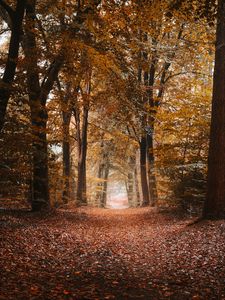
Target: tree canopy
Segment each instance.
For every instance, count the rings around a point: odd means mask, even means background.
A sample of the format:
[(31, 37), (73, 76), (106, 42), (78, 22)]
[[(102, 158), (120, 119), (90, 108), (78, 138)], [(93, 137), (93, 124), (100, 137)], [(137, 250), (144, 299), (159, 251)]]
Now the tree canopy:
[[(216, 1), (132, 1), (101, 0), (7, 1), (1, 0), (0, 4), (1, 64), (0, 100), (1, 160), (0, 171), (2, 175), (0, 194), (1, 200), (11, 199), (18, 204), (29, 202), (33, 210), (48, 209), (53, 206), (64, 205), (71, 201), (79, 205), (107, 206), (107, 186), (110, 181), (125, 186), (130, 206), (180, 205), (186, 209), (202, 209), (207, 189), (207, 167), (214, 59), (214, 42), (221, 43), (220, 28), (216, 30), (216, 19), (220, 25), (224, 17), (222, 0), (217, 5)], [(224, 60), (216, 54), (216, 66)], [(225, 201), (223, 195), (220, 204), (223, 211)], [(219, 79), (214, 75), (214, 87)], [(211, 133), (210, 141), (217, 138)]]

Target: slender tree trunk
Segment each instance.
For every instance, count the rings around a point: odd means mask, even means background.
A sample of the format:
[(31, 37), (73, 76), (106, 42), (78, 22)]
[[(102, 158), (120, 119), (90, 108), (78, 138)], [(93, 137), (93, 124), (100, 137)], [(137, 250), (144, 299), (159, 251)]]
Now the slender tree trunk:
[(65, 112), (63, 111), (63, 158), (63, 178), (64, 182), (63, 189), (63, 196), (62, 194), (63, 201), (64, 203), (68, 203), (69, 200), (71, 195), (70, 194), (70, 187), (71, 167), (70, 148), (70, 140), (69, 136), (70, 130), (69, 131), (71, 116), (71, 112)]
[(156, 111), (157, 107), (155, 105), (153, 89), (154, 89), (155, 79), (156, 66), (158, 62), (157, 52), (156, 50), (157, 42), (155, 39), (153, 44), (155, 48), (153, 51), (153, 56), (150, 67), (148, 79), (148, 90), (147, 88), (148, 102), (149, 106), (151, 109), (147, 119), (148, 125), (147, 129), (146, 136), (147, 143), (146, 152), (148, 163), (148, 171), (147, 169), (148, 177), (149, 192), (150, 204), (151, 206), (155, 206), (155, 205), (157, 201), (157, 188), (155, 172), (155, 167), (154, 146), (153, 142), (154, 130), (154, 126)]
[(71, 196), (71, 164), (70, 143), (70, 125), (72, 113), (72, 107), (71, 102), (73, 98), (74, 100), (74, 95), (72, 94), (71, 83), (72, 82), (68, 82), (66, 85), (65, 93), (63, 95), (61, 87), (60, 82), (58, 79), (57, 83), (59, 91), (60, 91), (61, 97), (62, 122), (63, 138), (62, 144), (63, 156), (63, 177), (62, 198), (62, 202), (66, 204), (70, 200)]
[[(144, 115), (141, 120), (142, 126), (144, 133), (142, 133), (141, 139), (139, 143), (140, 151), (140, 173), (141, 177), (142, 199), (142, 206), (146, 206), (149, 205), (150, 201), (149, 196), (149, 190), (147, 176), (147, 158), (146, 160), (147, 154), (147, 142), (145, 132), (147, 124), (147, 120), (144, 108), (148, 100), (147, 97), (147, 93), (142, 99), (143, 108), (144, 112)], [(148, 57), (146, 52), (143, 52), (141, 48), (140, 50), (139, 57), (138, 78), (139, 83), (142, 83), (142, 78), (143, 76), (144, 84), (146, 85), (148, 81), (148, 72), (146, 71), (143, 72), (141, 62), (141, 61), (143, 57), (146, 62)], [(143, 41), (147, 41), (147, 34), (143, 34), (140, 30), (140, 41), (145, 40)]]
[[(82, 95), (83, 99), (82, 127), (80, 121), (80, 116), (79, 107), (76, 108), (77, 111), (75, 115), (77, 126), (77, 131), (78, 151), (78, 168), (77, 191), (77, 200), (79, 205), (87, 205), (87, 199), (86, 168), (87, 146), (88, 119), (90, 100), (91, 86), (91, 82), (92, 70), (90, 64), (87, 64), (86, 67), (87, 67), (86, 74), (85, 94)], [(83, 57), (85, 63), (87, 63), (86, 58), (87, 60), (86, 52), (84, 52)]]
[(70, 193), (71, 199), (76, 199), (76, 188), (75, 173), (75, 163), (73, 162), (73, 158), (72, 156), (70, 157), (71, 161), (70, 163), (71, 169), (71, 176), (70, 189)]
[[(157, 201), (157, 187), (156, 183), (155, 166), (154, 148), (153, 145), (153, 133), (152, 131), (149, 133), (147, 133), (147, 150), (148, 168), (148, 174), (149, 190), (150, 204), (151, 206), (155, 206)], [(153, 126), (152, 128), (154, 128)]]
[(99, 167), (98, 178), (103, 181), (98, 184), (97, 198), (99, 207), (103, 208), (106, 206), (107, 198), (108, 179), (109, 173), (109, 168), (110, 170), (109, 163), (106, 161), (104, 161), (104, 163), (102, 162)]
[(81, 134), (81, 142), (79, 155), (78, 162), (78, 170), (77, 189), (77, 199), (80, 205), (84, 205), (87, 204), (86, 187), (86, 165), (87, 145), (87, 139), (88, 119), (88, 107), (84, 107), (83, 112), (83, 118)]
[(146, 137), (144, 136), (142, 136), (140, 144), (140, 167), (141, 183), (143, 200), (142, 201), (142, 206), (148, 206), (150, 202), (149, 196), (149, 192), (147, 176), (146, 163), (146, 148), (147, 146), (146, 141)]
[(216, 34), (216, 42), (215, 61), (213, 85), (212, 112), (209, 152), (208, 163), (208, 174), (207, 195), (204, 207), (203, 214), (204, 218), (225, 218), (225, 58), (225, 0), (219, 0), (218, 3), (217, 29)]
[(15, 76), (17, 63), (18, 61), (19, 47), (21, 39), (22, 31), (22, 24), (24, 16), (25, 6), (26, 1), (18, 0), (17, 2), (15, 11), (9, 6), (4, 2), (0, 2), (2, 9), (6, 10), (10, 17), (11, 25), (11, 36), (9, 46), (8, 56), (4, 73), (2, 78), (0, 82), (0, 132), (2, 129), (4, 124), (6, 111), (8, 102), (12, 91), (12, 84)]
[(103, 180), (104, 178), (103, 187), (102, 203), (103, 208), (104, 207), (106, 207), (107, 197), (108, 180), (109, 172), (109, 163), (108, 159), (105, 165), (104, 173)]
[(136, 200), (136, 205), (135, 205), (136, 207), (140, 205), (140, 199), (139, 184), (139, 179), (138, 175), (137, 166), (135, 166), (134, 179), (135, 184)]
[(130, 155), (128, 165), (129, 163), (129, 169), (127, 179), (127, 190), (128, 202), (131, 207), (135, 207), (136, 206), (135, 191), (135, 178), (136, 160), (135, 156), (131, 156)]
[(100, 180), (99, 184), (98, 185), (98, 189), (96, 197), (97, 198), (99, 207), (103, 207), (102, 208), (106, 206), (107, 197), (107, 193), (108, 181), (110, 167), (109, 150), (110, 145), (102, 140), (101, 147), (102, 147), (102, 151), (100, 159), (99, 167), (98, 172), (98, 177)]
[[(176, 51), (168, 54), (168, 63), (167, 60), (164, 64), (160, 79), (160, 87), (156, 99), (154, 99), (154, 91), (155, 79), (156, 67), (158, 63), (158, 54), (156, 49), (157, 45), (157, 38), (153, 39), (154, 50), (153, 48), (152, 60), (150, 65), (149, 74), (145, 74), (144, 82), (147, 87), (146, 91), (148, 102), (150, 109), (150, 114), (148, 115), (146, 127), (147, 127), (146, 139), (147, 141), (146, 153), (148, 162), (147, 167), (148, 179), (149, 193), (150, 205), (155, 206), (157, 202), (158, 195), (157, 190), (157, 183), (155, 171), (155, 167), (154, 146), (153, 142), (154, 132), (154, 126), (157, 110), (163, 97), (164, 93), (166, 77), (168, 71), (171, 65), (171, 62), (175, 56)], [(176, 50), (178, 43), (181, 38), (183, 30), (183, 24), (178, 33), (176, 46), (175, 49)], [(158, 32), (156, 35), (157, 37), (159, 33), (159, 28), (155, 28), (155, 32)], [(145, 56), (145, 61), (147, 58)]]
[(97, 194), (96, 196), (99, 208), (100, 207), (104, 207), (103, 202), (103, 181), (104, 167), (104, 163), (101, 159), (100, 161), (98, 171), (98, 178), (100, 181), (97, 186)]
[(134, 194), (134, 181), (133, 172), (130, 171), (128, 174), (127, 179), (127, 194), (129, 206), (132, 207), (134, 206), (133, 202)]

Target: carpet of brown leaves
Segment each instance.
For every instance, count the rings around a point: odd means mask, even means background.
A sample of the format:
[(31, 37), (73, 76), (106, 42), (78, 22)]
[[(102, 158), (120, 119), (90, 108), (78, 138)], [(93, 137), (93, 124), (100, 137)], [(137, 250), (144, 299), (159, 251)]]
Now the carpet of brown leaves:
[(0, 299), (89, 299), (177, 299), (181, 300), (190, 299), (225, 299), (225, 221), (204, 221), (188, 226), (190, 219), (183, 219), (171, 213), (160, 213), (150, 208), (117, 210), (85, 208), (71, 209), (57, 211), (48, 215), (42, 216), (28, 212), (8, 212), (4, 211), (0, 213)]

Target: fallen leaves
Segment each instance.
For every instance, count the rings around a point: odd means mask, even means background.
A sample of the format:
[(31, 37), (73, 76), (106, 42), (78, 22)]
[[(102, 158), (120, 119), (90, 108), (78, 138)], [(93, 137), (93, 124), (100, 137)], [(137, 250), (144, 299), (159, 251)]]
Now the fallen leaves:
[(1, 276), (0, 280), (2, 289), (0, 295), (0, 300), (7, 299), (154, 299), (225, 299), (225, 221), (203, 222), (188, 226), (189, 220), (182, 220), (166, 213), (161, 214), (148, 208), (140, 209), (112, 210), (81, 208), (80, 209), (60, 210), (53, 214), (43, 218), (39, 215), (25, 213), (19, 214), (13, 213), (8, 215), (4, 212), (0, 216), (1, 229), (0, 234)]

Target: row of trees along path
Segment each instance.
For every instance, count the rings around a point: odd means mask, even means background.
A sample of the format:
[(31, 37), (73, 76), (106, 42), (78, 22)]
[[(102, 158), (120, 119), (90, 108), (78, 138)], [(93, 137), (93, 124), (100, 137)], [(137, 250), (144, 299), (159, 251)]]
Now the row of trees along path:
[[(204, 73), (203, 69), (212, 69), (212, 55), (211, 38), (216, 39), (212, 111), (208, 166), (207, 196), (204, 202), (203, 218), (223, 218), (225, 202), (224, 197), (224, 154), (224, 78), (225, 74), (224, 51), (224, 1), (204, 1), (199, 4), (188, 1), (168, 1), (153, 3), (109, 3), (105, 1), (75, 1), (74, 5), (63, 0), (55, 5), (25, 1), (0, 1), (1, 23), (2, 32), (5, 36), (2, 42), (0, 109), (1, 149), (1, 198), (12, 198), (13, 194), (30, 201), (33, 212), (45, 209), (76, 199), (79, 205), (88, 204), (90, 193), (91, 178), (96, 178), (95, 198), (98, 205), (104, 207), (106, 203), (107, 184), (109, 176), (116, 170), (123, 174), (130, 202), (134, 205), (151, 206), (157, 205), (159, 191), (157, 180), (159, 176), (169, 176), (177, 191), (176, 182), (182, 182), (181, 199), (187, 197), (185, 179), (189, 173), (193, 181), (198, 181), (197, 174), (205, 177), (208, 136), (208, 123), (200, 119), (201, 112), (209, 113), (202, 101), (207, 98), (207, 90), (210, 85), (210, 71)], [(179, 142), (179, 136), (175, 140), (173, 132), (186, 113), (188, 126), (179, 134), (187, 133)], [(168, 122), (173, 112), (179, 111), (180, 115), (163, 128), (163, 115), (168, 108)], [(189, 82), (192, 98), (188, 92), (183, 99), (180, 92), (184, 87), (181, 82)], [(195, 99), (196, 115), (188, 110), (188, 102)], [(194, 121), (198, 120), (198, 132), (193, 131)], [(182, 116), (181, 103), (187, 103)], [(165, 154), (175, 155), (172, 161)], [(61, 149), (61, 154), (57, 155), (57, 149)], [(131, 199), (135, 192), (135, 202)], [(202, 40), (195, 42), (201, 36)], [(174, 97), (177, 101), (171, 102)], [(217, 26), (215, 35), (215, 22)]]
[[(15, 196), (17, 209), (25, 199), (32, 210), (14, 210), (0, 209), (1, 299), (225, 299), (224, 223), (225, 205), (225, 0), (211, 1), (106, 1), (100, 0), (78, 1), (46, 1), (24, 0), (10, 1), (0, 0), (1, 34), (0, 73), (0, 153), (0, 199), (9, 207)], [(203, 186), (203, 199), (197, 205), (204, 207), (201, 220), (190, 220), (172, 210), (160, 211), (160, 204), (177, 204), (177, 199), (172, 198), (178, 190), (181, 194), (180, 203), (192, 204), (191, 200)], [(106, 209), (109, 178), (125, 185), (130, 206), (136, 207), (123, 210), (112, 210)], [(212, 117), (210, 122), (208, 118), (210, 109), (207, 100), (212, 93)], [(214, 69), (213, 86), (211, 90), (212, 65)], [(164, 185), (160, 191), (161, 178), (166, 177)], [(191, 182), (196, 184), (190, 194)], [(87, 207), (90, 203), (101, 208)], [(169, 195), (166, 202), (164, 189)], [(55, 211), (50, 209), (59, 206)]]

